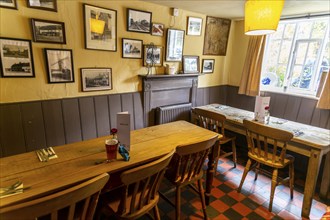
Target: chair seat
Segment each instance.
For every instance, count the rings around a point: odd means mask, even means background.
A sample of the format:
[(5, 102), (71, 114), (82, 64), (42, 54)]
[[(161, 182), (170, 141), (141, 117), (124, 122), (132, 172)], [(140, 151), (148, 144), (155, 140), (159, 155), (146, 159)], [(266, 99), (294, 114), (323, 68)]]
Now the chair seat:
[(221, 136), (223, 137), (219, 138), (220, 144), (224, 144), (234, 140), (236, 140), (236, 138), (234, 135), (233, 137), (227, 136)]
[[(272, 160), (273, 155), (270, 153), (268, 153), (266, 161), (264, 158), (265, 151), (261, 150), (260, 153), (261, 157), (257, 157), (259, 156), (253, 154), (250, 152), (248, 152), (248, 156), (252, 159), (260, 163), (262, 163), (268, 166), (275, 168), (283, 168), (290, 164), (294, 162), (294, 158), (292, 155), (288, 154), (286, 154), (284, 160), (283, 165), (280, 161), (279, 163), (279, 156), (276, 156), (275, 161), (274, 163)], [(257, 152), (257, 149), (255, 149), (255, 152)]]
[[(107, 195), (103, 195), (99, 198), (101, 198), (101, 203), (103, 204), (102, 208), (102, 212), (108, 215), (116, 215), (117, 210), (119, 210), (120, 201), (122, 197), (121, 190), (117, 189), (113, 191), (108, 192), (111, 194)], [(151, 209), (154, 205), (158, 203), (159, 198), (159, 194), (157, 194), (154, 198), (150, 199), (150, 203), (144, 207), (136, 213), (134, 213), (134, 217), (138, 218), (138, 217), (143, 215), (146, 211)], [(124, 217), (128, 219), (131, 217), (129, 215), (125, 215), (125, 213), (130, 213), (130, 206), (132, 199), (132, 194), (130, 193), (127, 197), (126, 203), (126, 207), (128, 207), (126, 210), (124, 214), (119, 214), (118, 216)], [(136, 198), (140, 198), (141, 192), (140, 190), (137, 194)], [(135, 200), (135, 204), (138, 205), (139, 200)]]

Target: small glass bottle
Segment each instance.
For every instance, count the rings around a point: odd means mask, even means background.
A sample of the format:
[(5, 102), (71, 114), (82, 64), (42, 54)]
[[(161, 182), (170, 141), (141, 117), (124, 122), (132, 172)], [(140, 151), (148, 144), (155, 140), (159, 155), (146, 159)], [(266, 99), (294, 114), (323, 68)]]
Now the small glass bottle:
[(270, 117), (269, 106), (267, 106), (265, 107), (265, 111), (264, 116), (265, 114), (264, 118), (264, 122), (265, 124), (269, 124), (270, 120)]
[(117, 134), (118, 130), (116, 128), (112, 128), (111, 130), (111, 134), (113, 139), (117, 139), (118, 140)]

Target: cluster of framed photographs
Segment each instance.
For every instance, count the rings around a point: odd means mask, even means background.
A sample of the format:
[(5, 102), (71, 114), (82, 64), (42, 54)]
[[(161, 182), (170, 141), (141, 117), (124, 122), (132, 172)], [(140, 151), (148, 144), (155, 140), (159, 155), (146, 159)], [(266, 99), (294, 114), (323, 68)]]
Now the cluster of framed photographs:
[[(143, 66), (163, 66), (163, 60), (170, 62), (183, 62), (183, 73), (213, 73), (214, 67), (214, 59), (203, 59), (201, 72), (198, 56), (183, 56), (184, 39), (185, 34), (193, 36), (200, 36), (202, 32), (203, 19), (195, 17), (187, 17), (187, 31), (170, 28), (167, 29), (165, 51), (162, 46), (150, 44), (144, 45), (142, 40), (126, 38), (122, 38), (122, 58), (137, 59), (143, 59)], [(110, 9), (87, 4), (83, 4), (83, 10), (85, 34), (85, 49), (113, 51), (117, 51), (117, 11)], [(2, 77), (35, 77), (33, 59), (31, 40), (0, 37), (0, 41), (1, 73)], [(47, 72), (48, 83), (67, 83), (74, 82), (73, 54), (71, 49), (64, 49), (44, 48), (45, 60)], [(34, 42), (58, 44), (66, 44), (65, 22), (30, 18), (33, 40)], [(164, 24), (152, 22), (152, 14), (151, 12), (127, 8), (127, 31), (131, 32), (148, 33), (154, 36), (158, 36), (163, 37), (165, 31)], [(112, 89), (112, 68), (81, 68), (82, 91), (91, 91)], [(57, 12), (57, 0), (27, 0), (27, 7)], [(0, 7), (13, 9), (17, 9), (17, 0), (0, 0)], [(222, 21), (221, 26), (228, 26), (228, 23)]]
[[(183, 65), (182, 63), (183, 68), (183, 72), (186, 74), (196, 73), (200, 73), (200, 65), (199, 56), (194, 56), (184, 55), (183, 58)], [(202, 68), (201, 73), (207, 74), (212, 73), (213, 73), (214, 69), (215, 60), (213, 59), (203, 59), (202, 62)]]

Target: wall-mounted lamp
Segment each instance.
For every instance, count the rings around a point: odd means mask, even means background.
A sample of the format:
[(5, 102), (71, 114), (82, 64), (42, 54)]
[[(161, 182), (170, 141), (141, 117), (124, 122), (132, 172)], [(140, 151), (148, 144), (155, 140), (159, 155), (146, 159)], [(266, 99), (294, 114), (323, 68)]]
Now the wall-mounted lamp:
[(104, 33), (105, 21), (92, 18), (91, 17), (90, 22), (91, 32), (97, 33), (98, 34), (102, 34)]
[(273, 33), (276, 31), (280, 18), (284, 4), (284, 0), (247, 0), (245, 4), (245, 35), (263, 35)]

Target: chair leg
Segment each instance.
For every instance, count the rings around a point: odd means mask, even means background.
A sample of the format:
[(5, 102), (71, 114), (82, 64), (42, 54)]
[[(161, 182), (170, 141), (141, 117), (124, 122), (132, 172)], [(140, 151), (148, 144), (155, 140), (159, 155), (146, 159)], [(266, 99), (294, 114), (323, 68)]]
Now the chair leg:
[(273, 201), (276, 185), (277, 186), (278, 170), (277, 168), (274, 168), (272, 177), (271, 188), (270, 197), (269, 206), (269, 210), (271, 213), (272, 209)]
[(255, 182), (257, 180), (259, 172), (260, 167), (260, 163), (259, 162), (255, 162), (257, 163), (255, 171)]
[(180, 208), (181, 204), (180, 206), (181, 202), (181, 189), (182, 188), (178, 187), (176, 189), (176, 220), (180, 220), (180, 212), (181, 206)]
[(290, 189), (290, 194), (291, 200), (293, 199), (294, 183), (294, 165), (292, 162), (289, 166), (289, 175), (290, 181), (289, 179)]
[(241, 181), (239, 186), (238, 191), (240, 194), (241, 189), (247, 174), (249, 172), (251, 164), (251, 159), (248, 159), (246, 166), (243, 173)]
[(158, 220), (162, 219), (160, 217), (159, 210), (157, 205), (156, 204), (153, 210), (154, 214), (154, 219)]
[(202, 205), (203, 212), (204, 216), (204, 220), (205, 219), (207, 220), (206, 205), (205, 200), (204, 191), (201, 179), (199, 179), (198, 182), (199, 193)]
[(236, 147), (235, 140), (232, 140), (232, 148), (233, 156), (234, 168), (236, 168), (237, 158), (236, 151)]

